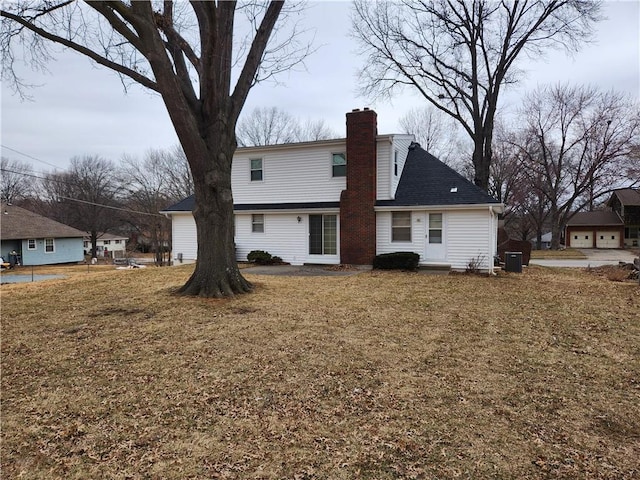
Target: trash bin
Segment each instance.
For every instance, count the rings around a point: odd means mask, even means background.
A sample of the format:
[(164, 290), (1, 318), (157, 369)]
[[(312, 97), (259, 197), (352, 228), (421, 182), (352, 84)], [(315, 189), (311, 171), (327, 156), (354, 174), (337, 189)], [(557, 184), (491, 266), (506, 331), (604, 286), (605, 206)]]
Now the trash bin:
[(522, 252), (505, 252), (505, 271), (509, 272), (522, 273)]

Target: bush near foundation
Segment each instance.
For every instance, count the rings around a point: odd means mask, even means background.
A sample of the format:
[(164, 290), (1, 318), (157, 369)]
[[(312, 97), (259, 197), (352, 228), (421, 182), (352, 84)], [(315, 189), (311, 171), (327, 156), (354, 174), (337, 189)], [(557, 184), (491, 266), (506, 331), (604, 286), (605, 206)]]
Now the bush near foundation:
[(259, 250), (252, 250), (247, 256), (247, 261), (261, 265), (268, 265), (273, 263), (273, 258), (271, 254), (265, 251)]
[(374, 259), (373, 266), (374, 269), (379, 269), (392, 270), (396, 269), (403, 270), (409, 270), (413, 271), (418, 269), (419, 259), (419, 255), (412, 252), (394, 252), (390, 253), (377, 255)]
[(247, 256), (247, 261), (261, 265), (279, 265), (286, 264), (281, 257), (277, 256), (272, 256), (269, 252), (259, 250), (255, 250), (250, 252)]

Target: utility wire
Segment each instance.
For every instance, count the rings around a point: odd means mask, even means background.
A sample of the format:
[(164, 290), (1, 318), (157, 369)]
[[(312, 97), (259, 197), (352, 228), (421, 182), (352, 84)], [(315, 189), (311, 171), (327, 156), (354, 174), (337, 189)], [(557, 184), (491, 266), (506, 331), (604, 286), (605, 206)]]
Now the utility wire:
[(59, 196), (59, 198), (80, 203), (98, 206), (115, 210), (122, 211), (129, 213), (132, 213), (145, 215), (159, 217), (163, 217), (163, 215), (145, 212), (139, 211), (123, 208), (111, 206), (83, 200), (63, 196)]
[(55, 169), (59, 169), (60, 167), (51, 163), (45, 161), (37, 158), (30, 155), (14, 149), (2, 144), (0, 144), (1, 147), (8, 150), (36, 161), (52, 167)]
[[(73, 198), (60, 195), (56, 197), (63, 199), (80, 203), (92, 205), (115, 210), (122, 211), (129, 213), (145, 215), (163, 218), (163, 215), (152, 213), (129, 209), (102, 204)], [(22, 175), (39, 179), (43, 179), (56, 181), (62, 183), (69, 183), (63, 180), (52, 179), (31, 174), (23, 172), (19, 172), (8, 169), (2, 168), (0, 171)]]

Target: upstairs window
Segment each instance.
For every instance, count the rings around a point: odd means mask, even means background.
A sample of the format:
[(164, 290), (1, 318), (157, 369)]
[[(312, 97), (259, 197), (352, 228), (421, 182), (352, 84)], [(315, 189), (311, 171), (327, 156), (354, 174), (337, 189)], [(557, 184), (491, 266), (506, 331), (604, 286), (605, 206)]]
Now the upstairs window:
[(262, 159), (250, 159), (250, 177), (251, 181), (263, 181), (263, 168)]
[(346, 155), (343, 153), (333, 153), (332, 156), (332, 177), (346, 177)]
[(411, 242), (411, 212), (392, 212), (392, 242)]
[(399, 173), (399, 161), (398, 157), (399, 155), (398, 150), (394, 150), (394, 167), (393, 165), (394, 171), (394, 176), (396, 176), (397, 177)]
[(104, 240), (103, 243), (105, 245), (110, 245), (111, 243), (111, 241), (109, 240)]

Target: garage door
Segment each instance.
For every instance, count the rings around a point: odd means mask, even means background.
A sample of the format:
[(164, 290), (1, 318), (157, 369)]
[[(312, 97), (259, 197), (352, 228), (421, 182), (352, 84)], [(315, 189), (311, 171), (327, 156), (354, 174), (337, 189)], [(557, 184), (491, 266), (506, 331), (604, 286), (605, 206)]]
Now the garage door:
[(573, 248), (593, 248), (593, 231), (587, 231), (583, 232), (579, 231), (575, 231), (571, 233), (571, 237), (570, 246)]
[(619, 232), (613, 231), (597, 231), (596, 234), (596, 248), (619, 248), (620, 242)]

